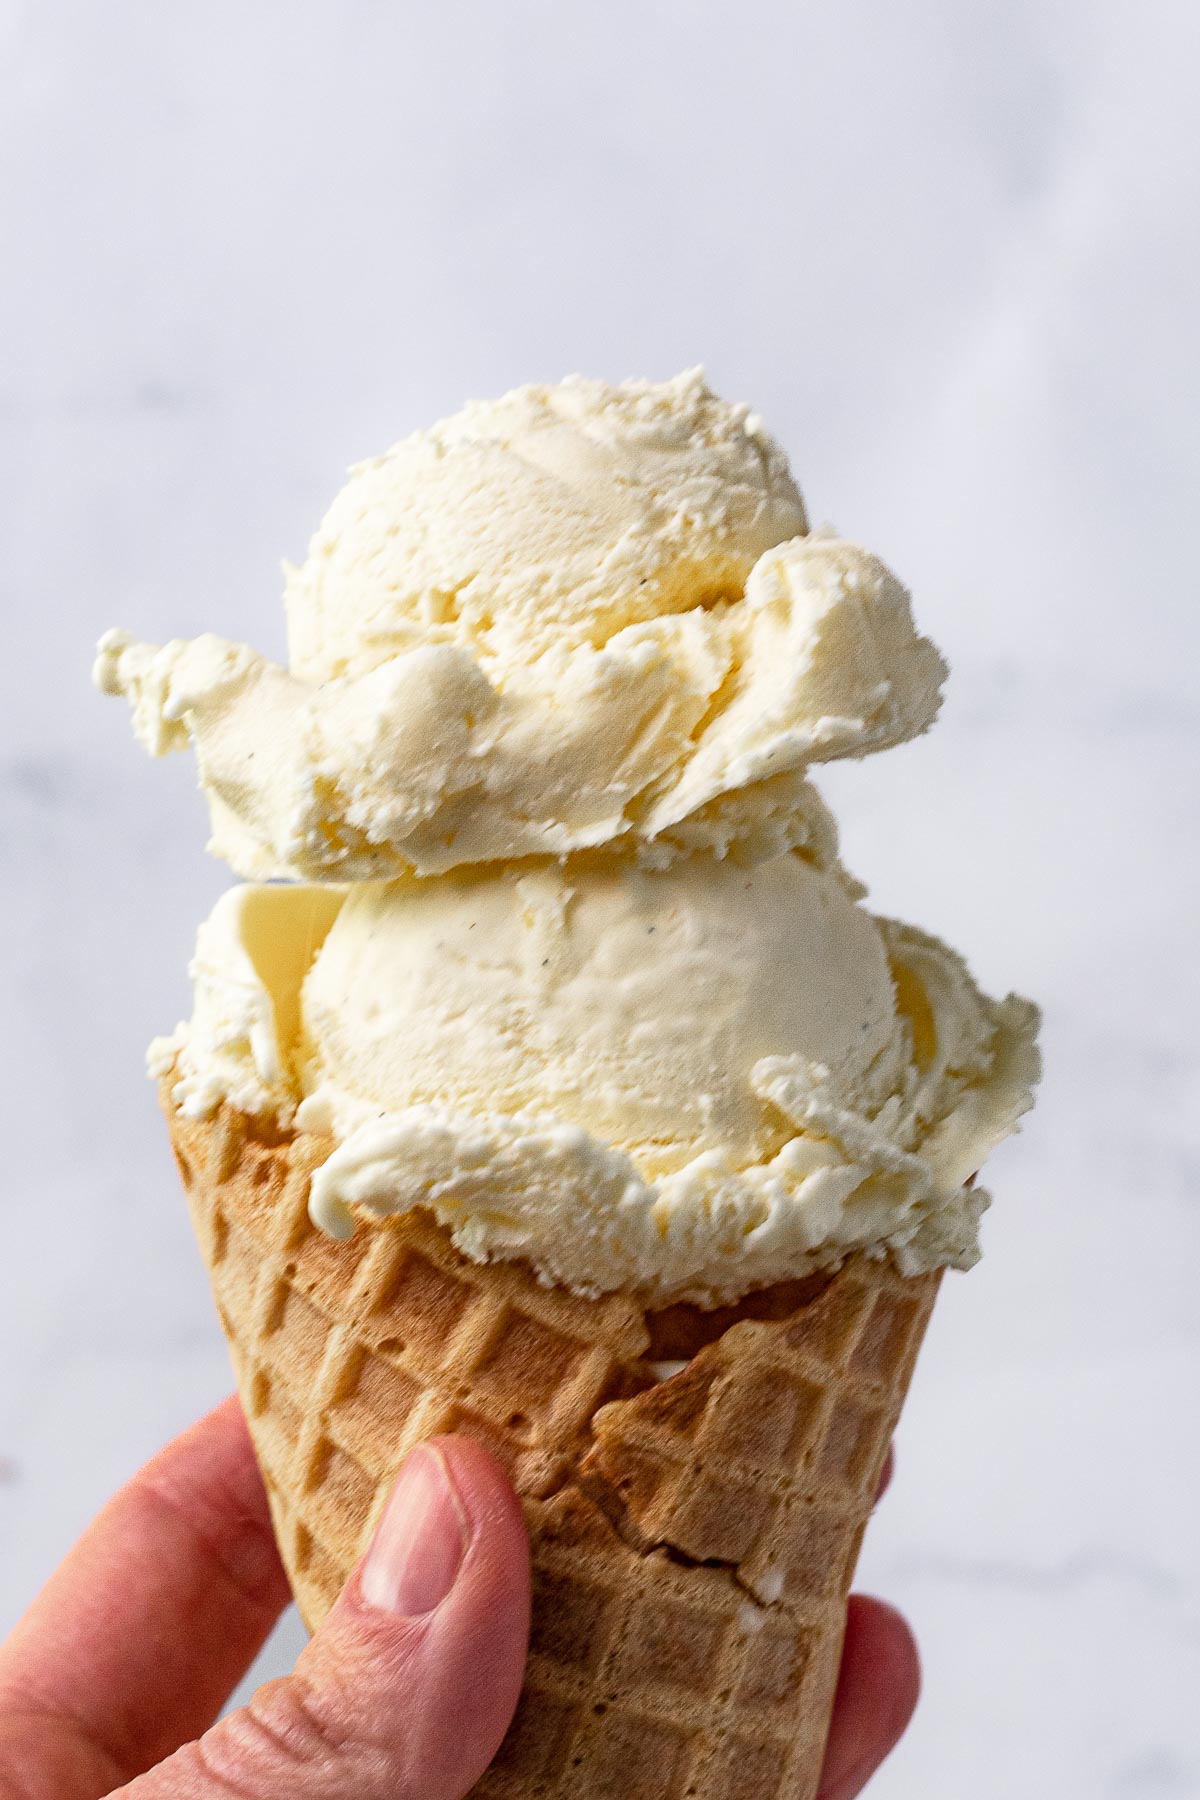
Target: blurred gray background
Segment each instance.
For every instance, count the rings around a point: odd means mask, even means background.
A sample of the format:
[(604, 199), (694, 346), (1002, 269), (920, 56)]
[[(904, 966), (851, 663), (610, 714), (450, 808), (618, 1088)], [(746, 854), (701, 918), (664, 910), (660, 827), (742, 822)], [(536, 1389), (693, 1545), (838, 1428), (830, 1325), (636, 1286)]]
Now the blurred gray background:
[[(1200, 13), (1182, 0), (850, 0), (835, 7), (707, 0), (421, 5), (352, 0), (185, 4), (0, 0), (0, 600), (5, 678), (0, 720), (0, 947), (5, 1025), (3, 1293), (0, 1297), (0, 1624), (9, 1624), (94, 1509), (143, 1457), (228, 1388), (227, 1364), (141, 1055), (183, 1013), (193, 928), (227, 878), (202, 852), (206, 826), (187, 760), (147, 764), (120, 709), (89, 690), (91, 644), (112, 623), (154, 638), (211, 628), (281, 652), (280, 557), (299, 558), (346, 465), (473, 396), (569, 371), (662, 376), (702, 359), (719, 391), (753, 401), (788, 448), (813, 513), (873, 546), (900, 572), (955, 674), (934, 736), (824, 779), (874, 903), (949, 936), (994, 991), (1016, 986), (1045, 1002), (1048, 1070), (1039, 1112), (995, 1161), (984, 1265), (947, 1285), (901, 1431), (897, 1484), (873, 1526), (860, 1582), (906, 1607), (924, 1643), (927, 1695), (907, 1742), (871, 1790), (881, 1800), (1167, 1800), (1200, 1795), (1200, 1550), (1196, 1528), (1200, 1147), (1197, 782), (1200, 773), (1195, 498), (1200, 475), (1196, 102)], [(294, 1621), (267, 1652), (272, 1671), (295, 1654)]]

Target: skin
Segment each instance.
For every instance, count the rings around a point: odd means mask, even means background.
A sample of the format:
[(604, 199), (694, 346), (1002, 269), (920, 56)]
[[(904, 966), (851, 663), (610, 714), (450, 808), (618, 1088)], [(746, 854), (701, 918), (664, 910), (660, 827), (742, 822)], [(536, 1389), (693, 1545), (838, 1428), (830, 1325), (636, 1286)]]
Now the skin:
[[(430, 1447), (462, 1525), (463, 1555), (447, 1593), (415, 1618), (383, 1606), (361, 1563), (291, 1675), (258, 1690), (247, 1707), (214, 1724), (222, 1705), (257, 1653), (290, 1597), (239, 1403), (231, 1398), (164, 1449), (109, 1503), (60, 1566), (0, 1651), (0, 1800), (93, 1800), (116, 1793), (130, 1800), (266, 1800), (281, 1793), (312, 1800), (462, 1800), (494, 1755), (511, 1717), (521, 1682), (529, 1617), (529, 1551), (517, 1502), (503, 1471), (483, 1449), (467, 1439), (441, 1438)], [(916, 1702), (919, 1679), (915, 1645), (901, 1617), (878, 1600), (852, 1598), (841, 1675), (819, 1800), (853, 1800), (904, 1731)]]

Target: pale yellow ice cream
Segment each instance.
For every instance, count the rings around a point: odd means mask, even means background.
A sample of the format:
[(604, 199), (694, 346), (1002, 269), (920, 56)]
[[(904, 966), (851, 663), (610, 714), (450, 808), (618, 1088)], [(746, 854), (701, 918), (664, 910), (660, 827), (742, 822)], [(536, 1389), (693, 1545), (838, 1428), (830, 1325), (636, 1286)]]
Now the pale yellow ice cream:
[(437, 881), (358, 886), (350, 892), (304, 983), (302, 1001), (308, 1080), (345, 1097), (347, 1110), (434, 1103), (468, 1115), (540, 1113), (569, 1121), (633, 1158), (646, 1176), (655, 1178), (711, 1151), (742, 1168), (772, 1155), (787, 1134), (779, 1113), (755, 1094), (751, 1074), (763, 1058), (799, 1055), (823, 1066), (845, 1105), (874, 1114), (902, 1086), (912, 1057), (897, 1011), (885, 944), (873, 918), (853, 901), (839, 877), (788, 854), (752, 868), (697, 856), (666, 872), (645, 872), (616, 863), (464, 872)]
[(973, 1262), (986, 1194), (963, 1184), (1026, 1108), (1037, 1067), (1034, 1008), (981, 995), (958, 956), (930, 937), (869, 915), (838, 862), (834, 825), (806, 775), (812, 763), (884, 747), (926, 729), (936, 713), (944, 665), (913, 626), (907, 594), (875, 557), (832, 534), (811, 534), (781, 454), (747, 410), (717, 401), (695, 373), (658, 386), (574, 381), (475, 407), (355, 471), (288, 587), (290, 671), (214, 637), (155, 648), (112, 633), (100, 648), (99, 684), (130, 696), (140, 736), (156, 751), (194, 741), (219, 851), (243, 874), (322, 883), (233, 889), (200, 933), (194, 1017), (152, 1053), (188, 1111), (203, 1116), (223, 1100), (332, 1137), (335, 1147), (313, 1181), (313, 1218), (339, 1236), (365, 1214), (430, 1207), (469, 1256), (517, 1257), (582, 1293), (624, 1288), (652, 1300), (726, 1301), (757, 1285), (833, 1265), (852, 1249), (889, 1250), (905, 1270)]
[(522, 387), (493, 402), (478, 402), (357, 467), (323, 521), (302, 568), (288, 570), (287, 603), (291, 668), (303, 679), (323, 680), (371, 669), (398, 652), (432, 642), (453, 642), (506, 670), (585, 645), (598, 650), (629, 626), (738, 600), (761, 552), (808, 530), (804, 507), (783, 455), (748, 407), (722, 402), (695, 369), (665, 383), (608, 384), (575, 376), (556, 385)]
[(523, 390), (413, 437), (354, 472), (287, 586), (291, 669), (213, 635), (156, 648), (114, 631), (102, 641), (95, 678), (105, 691), (128, 695), (140, 738), (156, 755), (194, 742), (213, 825), (211, 848), (245, 878), (376, 879), (479, 862), (612, 846), (657, 866), (698, 848), (759, 858), (799, 844), (829, 854), (832, 827), (805, 775), (811, 764), (884, 747), (923, 732), (936, 714), (944, 667), (934, 647), (914, 631), (907, 593), (876, 557), (828, 534), (807, 534), (804, 510), (780, 452), (747, 409), (716, 400), (695, 372), (661, 385), (575, 382)]
[(193, 986), (193, 1013), (172, 1038), (154, 1040), (149, 1058), (152, 1074), (175, 1073), (177, 1099), (192, 1116), (207, 1117), (224, 1101), (249, 1114), (275, 1113), (290, 1119), (300, 1094), (299, 1059), (301, 985), (342, 903), (344, 890), (331, 885), (238, 885), (224, 893), (199, 931), (189, 970)]
[(979, 993), (961, 960), (933, 938), (867, 913), (841, 877), (791, 852), (751, 868), (699, 855), (663, 873), (598, 858), (350, 887), (242, 886), (224, 896), (199, 935), (194, 1017), (153, 1052), (156, 1073), (174, 1072), (178, 1103), (202, 1117), (222, 1099), (332, 1135), (338, 1145), (313, 1182), (313, 1217), (336, 1236), (352, 1230), (354, 1205), (379, 1214), (428, 1205), (471, 1255), (527, 1258), (547, 1276), (585, 1292), (624, 1288), (654, 1299), (730, 1300), (751, 1286), (829, 1265), (857, 1246), (887, 1247), (905, 1270), (973, 1263), (986, 1192), (963, 1184), (1025, 1107), (1036, 1070), (1033, 1008), (1014, 998), (998, 1005)]

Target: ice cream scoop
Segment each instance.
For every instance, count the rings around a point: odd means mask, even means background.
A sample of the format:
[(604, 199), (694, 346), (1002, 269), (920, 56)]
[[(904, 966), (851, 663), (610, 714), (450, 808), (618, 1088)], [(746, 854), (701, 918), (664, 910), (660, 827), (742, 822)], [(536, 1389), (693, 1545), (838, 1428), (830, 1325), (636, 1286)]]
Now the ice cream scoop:
[(665, 384), (570, 382), (475, 407), (356, 470), (288, 583), (290, 669), (213, 635), (154, 647), (115, 631), (101, 642), (96, 681), (131, 700), (137, 734), (156, 755), (194, 743), (214, 826), (211, 848), (246, 878), (373, 879), (604, 847), (658, 866), (697, 850), (758, 860), (798, 845), (829, 856), (833, 827), (806, 775), (813, 764), (883, 748), (923, 732), (936, 716), (945, 668), (935, 648), (915, 631), (907, 592), (875, 556), (828, 533), (811, 533), (781, 453), (747, 409), (720, 402), (694, 373)]
[(668, 382), (609, 384), (576, 376), (554, 385), (519, 387), (498, 400), (479, 402), (356, 467), (313, 538), (305, 564), (287, 571), (290, 666), (304, 680), (325, 680), (370, 669), (403, 649), (436, 641), (459, 644), (503, 670), (584, 646), (598, 650), (628, 627), (737, 599), (761, 552), (808, 530), (804, 506), (782, 453), (749, 407), (722, 401), (695, 368)]
[(713, 1151), (739, 1169), (773, 1155), (787, 1134), (781, 1114), (753, 1091), (754, 1069), (764, 1058), (797, 1056), (822, 1067), (847, 1108), (874, 1113), (901, 1087), (912, 1058), (911, 1033), (897, 1007), (884, 935), (834, 872), (818, 870), (795, 854), (752, 867), (697, 856), (665, 872), (645, 871), (611, 860), (456, 873), (437, 881), (358, 885), (348, 894), (303, 983), (301, 1003), (307, 1083), (344, 1094), (348, 1107), (400, 1109), (424, 1102), (466, 1114), (535, 1113), (571, 1122), (599, 1141), (627, 1153), (651, 1179)]
[(655, 1305), (682, 1299), (718, 1305), (754, 1287), (831, 1267), (854, 1248), (888, 1249), (907, 1273), (974, 1262), (986, 1191), (964, 1183), (1025, 1104), (1036, 1065), (1028, 1003), (987, 1001), (958, 957), (934, 939), (869, 914), (840, 875), (790, 853), (750, 868), (704, 856), (658, 872), (610, 859), (474, 870), (391, 884), (239, 887), (223, 898), (200, 937), (195, 1016), (156, 1051), (156, 1068), (175, 1071), (177, 1103), (198, 1118), (231, 1095), (245, 1111), (281, 1115), (337, 1145), (312, 1179), (312, 1216), (334, 1236), (352, 1232), (358, 1206), (378, 1216), (428, 1206), (475, 1258), (519, 1258), (579, 1293), (622, 1290)]

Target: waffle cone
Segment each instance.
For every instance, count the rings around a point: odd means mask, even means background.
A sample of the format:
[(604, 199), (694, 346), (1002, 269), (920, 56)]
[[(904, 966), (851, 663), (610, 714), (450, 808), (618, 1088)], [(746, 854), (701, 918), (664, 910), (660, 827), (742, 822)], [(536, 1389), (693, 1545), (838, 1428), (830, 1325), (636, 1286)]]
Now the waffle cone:
[[(431, 1219), (417, 1213), (363, 1226), (349, 1242), (334, 1243), (308, 1221), (309, 1177), (329, 1145), (226, 1109), (204, 1123), (183, 1118), (164, 1095), (172, 1138), (263, 1474), (279, 1544), (304, 1622), (315, 1628), (364, 1548), (400, 1460), (417, 1441), (443, 1431), (466, 1431), (495, 1451), (511, 1472), (529, 1523), (535, 1580), (531, 1650), (522, 1702), (498, 1759), (473, 1792), (500, 1800), (812, 1800), (818, 1784), (854, 1563), (939, 1279), (904, 1279), (887, 1264), (855, 1258), (833, 1277), (783, 1285), (715, 1314), (680, 1306), (650, 1316), (628, 1296), (589, 1301), (540, 1284), (522, 1265), (469, 1263)], [(688, 1358), (682, 1373), (656, 1382), (652, 1358)]]

